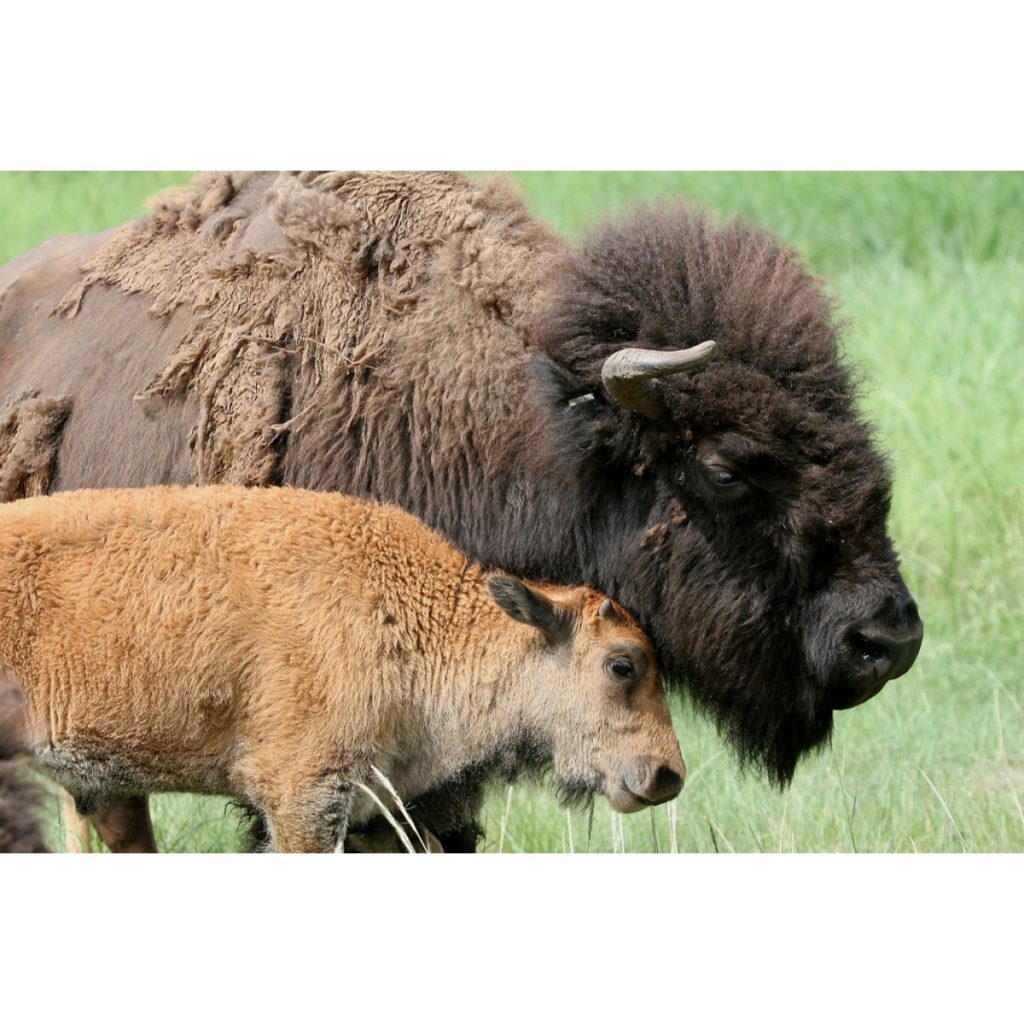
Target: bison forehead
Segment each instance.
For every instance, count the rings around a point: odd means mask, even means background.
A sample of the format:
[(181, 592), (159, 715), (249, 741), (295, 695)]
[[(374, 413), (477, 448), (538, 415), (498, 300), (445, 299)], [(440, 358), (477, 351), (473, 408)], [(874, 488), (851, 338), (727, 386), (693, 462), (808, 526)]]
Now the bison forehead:
[(552, 358), (581, 375), (596, 380), (594, 364), (625, 343), (654, 348), (684, 348), (708, 338), (731, 339), (731, 357), (755, 365), (792, 372), (835, 359), (837, 330), (833, 322), (834, 305), (819, 280), (809, 273), (798, 255), (760, 228), (737, 221), (718, 226), (709, 215), (682, 203), (643, 210), (590, 236), (561, 277), (553, 282), (553, 301), (537, 326), (541, 345)]
[(855, 433), (866, 442), (868, 434), (853, 405), (849, 376), (844, 366), (834, 363), (791, 374), (778, 369), (769, 372), (732, 358), (728, 343), (719, 346), (720, 355), (713, 363), (697, 372), (668, 379), (660, 385), (665, 405), (671, 419), (678, 424), (704, 434), (732, 427), (765, 444), (775, 441), (796, 441), (803, 449), (819, 440), (826, 453), (833, 442), (832, 435)]

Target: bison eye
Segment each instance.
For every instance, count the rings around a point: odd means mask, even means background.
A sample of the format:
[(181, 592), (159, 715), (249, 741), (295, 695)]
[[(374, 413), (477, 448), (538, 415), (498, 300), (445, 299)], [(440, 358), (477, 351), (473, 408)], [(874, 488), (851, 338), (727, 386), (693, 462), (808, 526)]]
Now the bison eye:
[(624, 681), (628, 681), (634, 679), (636, 674), (635, 668), (631, 660), (626, 657), (620, 656), (610, 659), (607, 665), (608, 669), (616, 678)]
[(740, 483), (740, 478), (734, 471), (721, 467), (709, 467), (707, 471), (709, 479), (717, 486), (722, 487), (730, 487)]
[(735, 498), (747, 490), (748, 482), (745, 476), (734, 466), (718, 462), (708, 463), (700, 462), (701, 474), (714, 493), (724, 497)]

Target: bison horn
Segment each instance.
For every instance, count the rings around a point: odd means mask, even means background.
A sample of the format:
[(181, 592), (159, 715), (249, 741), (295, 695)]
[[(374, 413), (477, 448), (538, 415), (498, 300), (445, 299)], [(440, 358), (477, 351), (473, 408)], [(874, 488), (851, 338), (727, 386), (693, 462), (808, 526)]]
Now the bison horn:
[(607, 358), (602, 366), (602, 378), (605, 388), (616, 403), (652, 419), (660, 418), (663, 407), (656, 383), (657, 379), (699, 367), (714, 357), (717, 342), (708, 340), (689, 348), (678, 350), (651, 350), (635, 348), (621, 349)]

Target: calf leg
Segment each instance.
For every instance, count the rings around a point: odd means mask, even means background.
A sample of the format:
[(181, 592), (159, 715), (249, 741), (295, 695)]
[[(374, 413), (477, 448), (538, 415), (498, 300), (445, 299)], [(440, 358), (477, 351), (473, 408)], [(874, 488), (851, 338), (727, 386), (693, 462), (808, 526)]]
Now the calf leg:
[(110, 851), (116, 853), (158, 853), (148, 807), (148, 799), (144, 796), (101, 808), (88, 816), (78, 813), (73, 797), (64, 792), (61, 803), (65, 830), (65, 853), (92, 852), (92, 827), (96, 830), (100, 838)]
[(158, 853), (148, 808), (148, 800), (145, 795), (102, 808), (89, 818), (101, 839), (112, 853)]
[(332, 787), (331, 793), (326, 793), (320, 780), (316, 787), (294, 799), (284, 802), (268, 810), (267, 819), (270, 836), (270, 849), (277, 853), (300, 852), (320, 853), (343, 852), (352, 792), (346, 787)]

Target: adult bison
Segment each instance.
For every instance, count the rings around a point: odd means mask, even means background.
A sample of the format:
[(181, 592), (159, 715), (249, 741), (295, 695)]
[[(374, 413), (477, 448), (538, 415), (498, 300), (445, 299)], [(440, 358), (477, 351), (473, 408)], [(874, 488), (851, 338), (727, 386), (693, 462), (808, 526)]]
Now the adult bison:
[[(0, 394), (10, 396), (0, 424), (0, 494), (8, 499), (45, 490), (193, 481), (286, 484), (375, 496), (411, 510), (480, 561), (524, 576), (598, 586), (630, 608), (654, 639), (666, 674), (713, 716), (742, 758), (784, 785), (801, 756), (829, 738), (834, 711), (865, 701), (912, 666), (923, 632), (886, 529), (890, 492), (889, 473), (855, 407), (849, 370), (840, 362), (832, 305), (796, 256), (757, 228), (735, 222), (722, 226), (685, 205), (637, 212), (574, 249), (529, 215), (508, 183), (443, 174), (259, 174), (201, 175), (189, 189), (158, 198), (151, 215), (103, 236), (53, 239), (0, 271)], [(469, 771), (420, 804), (420, 812), (449, 849), (472, 848), (479, 787)]]

